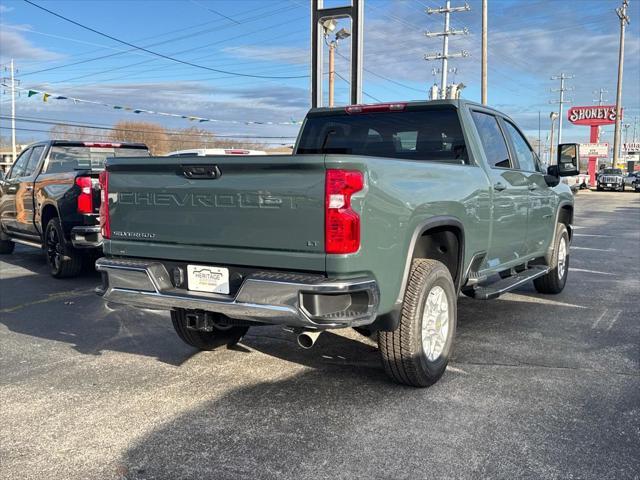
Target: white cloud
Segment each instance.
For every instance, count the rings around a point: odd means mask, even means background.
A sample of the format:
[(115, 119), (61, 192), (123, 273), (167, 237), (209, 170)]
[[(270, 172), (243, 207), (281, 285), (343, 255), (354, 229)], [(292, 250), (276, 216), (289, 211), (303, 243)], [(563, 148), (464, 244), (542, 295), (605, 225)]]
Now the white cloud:
[(12, 58), (18, 60), (29, 60), (46, 61), (59, 59), (63, 56), (60, 54), (35, 46), (30, 42), (21, 34), (14, 31), (10, 31), (5, 28), (0, 28), (0, 60), (4, 62)]

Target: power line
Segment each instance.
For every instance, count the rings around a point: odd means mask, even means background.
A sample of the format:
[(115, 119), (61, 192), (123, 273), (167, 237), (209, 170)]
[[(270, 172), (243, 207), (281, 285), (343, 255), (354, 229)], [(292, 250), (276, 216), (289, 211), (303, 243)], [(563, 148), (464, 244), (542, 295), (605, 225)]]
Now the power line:
[(213, 68), (172, 57), (134, 44), (105, 33), (68, 18), (39, 5), (29, 0), (22, 0), (35, 7), (52, 15), (79, 27), (133, 48), (167, 60), (205, 70), (243, 77), (258, 78), (283, 79), (293, 79), (308, 78), (308, 75), (300, 76), (269, 76), (246, 74), (238, 72), (234, 72), (223, 70)]
[[(96, 124), (76, 122), (63, 120), (38, 118), (32, 117), (16, 117), (16, 121), (30, 123), (49, 125), (57, 125), (73, 127), (87, 128), (101, 130), (134, 133), (157, 133), (147, 130), (141, 130), (125, 128), (111, 127)], [(166, 135), (179, 136), (200, 137), (210, 135), (220, 138), (233, 138), (256, 139), (293, 139), (297, 136), (265, 136), (245, 135), (241, 134), (235, 135), (228, 134), (220, 135), (210, 131), (206, 133), (196, 133), (185, 131), (164, 131)], [(0, 115), (0, 119), (8, 119), (12, 117)]]

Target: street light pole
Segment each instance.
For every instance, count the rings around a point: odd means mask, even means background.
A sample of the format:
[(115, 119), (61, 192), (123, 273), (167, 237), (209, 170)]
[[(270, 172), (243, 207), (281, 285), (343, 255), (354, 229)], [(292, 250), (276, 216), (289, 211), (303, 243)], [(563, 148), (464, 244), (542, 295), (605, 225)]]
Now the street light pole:
[(614, 137), (613, 162), (612, 167), (615, 167), (619, 160), (620, 146), (620, 127), (622, 111), (622, 87), (623, 73), (624, 53), (625, 31), (625, 27), (629, 22), (629, 18), (627, 15), (628, 0), (623, 0), (623, 5), (615, 10), (620, 20), (620, 40), (619, 45), (618, 70), (616, 100), (616, 113)]
[(554, 124), (557, 117), (558, 119), (558, 113), (554, 112), (553, 111), (550, 115), (551, 122), (550, 137), (550, 148), (549, 161), (549, 165), (552, 165), (553, 160), (554, 144)]
[(335, 76), (335, 52), (336, 44), (334, 40), (329, 43), (329, 88), (328, 92), (329, 98), (329, 107), (334, 107), (334, 98)]
[(485, 106), (487, 103), (487, 37), (488, 21), (487, 4), (488, 0), (482, 0), (482, 42), (481, 65), (481, 103)]
[(13, 162), (15, 163), (17, 157), (16, 138), (15, 115), (15, 86), (14, 65), (14, 61), (15, 60), (11, 59), (10, 66), (11, 88), (11, 127), (12, 135), (12, 150)]

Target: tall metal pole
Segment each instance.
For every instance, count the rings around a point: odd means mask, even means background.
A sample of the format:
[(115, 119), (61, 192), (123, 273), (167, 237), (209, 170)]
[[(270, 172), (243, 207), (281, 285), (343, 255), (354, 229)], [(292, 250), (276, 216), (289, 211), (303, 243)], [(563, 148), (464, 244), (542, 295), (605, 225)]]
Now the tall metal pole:
[(328, 93), (329, 97), (329, 107), (334, 107), (334, 97), (335, 75), (335, 51), (336, 45), (334, 41), (329, 43), (329, 89)]
[(15, 114), (15, 88), (14, 65), (14, 61), (15, 60), (11, 59), (10, 66), (11, 88), (11, 119), (12, 141), (12, 148), (13, 162), (15, 162), (17, 157), (16, 140)]
[(551, 92), (560, 92), (559, 101), (551, 101), (550, 103), (559, 103), (559, 109), (558, 113), (559, 117), (558, 138), (558, 144), (562, 143), (562, 136), (563, 114), (563, 105), (570, 102), (564, 99), (564, 92), (573, 90), (573, 88), (565, 88), (565, 80), (574, 78), (573, 75), (566, 75), (564, 72), (559, 75), (555, 75), (550, 78), (553, 80), (560, 80), (560, 89), (552, 89)]
[(481, 104), (487, 104), (487, 54), (488, 56), (487, 47), (487, 39), (488, 21), (487, 4), (488, 0), (482, 0), (482, 42), (481, 65)]
[(446, 10), (444, 14), (444, 29), (445, 35), (443, 35), (443, 53), (442, 57), (441, 78), (441, 98), (444, 99), (447, 97), (446, 91), (447, 85), (448, 52), (448, 41), (449, 35), (448, 35), (450, 23), (450, 0), (447, 0), (445, 6)]
[(555, 120), (557, 116), (556, 112), (552, 112), (550, 115), (551, 123), (550, 138), (550, 142), (549, 165), (553, 165), (553, 158), (554, 146), (553, 148), (554, 142), (554, 126)]
[(616, 94), (616, 114), (614, 136), (614, 145), (612, 165), (614, 167), (619, 162), (620, 148), (620, 125), (622, 113), (622, 87), (623, 73), (624, 53), (625, 27), (629, 22), (629, 18), (627, 15), (628, 0), (623, 0), (623, 5), (615, 10), (620, 20), (620, 37), (618, 63), (617, 91)]
[(539, 111), (538, 114), (538, 131), (538, 158), (542, 157), (541, 156), (541, 111)]

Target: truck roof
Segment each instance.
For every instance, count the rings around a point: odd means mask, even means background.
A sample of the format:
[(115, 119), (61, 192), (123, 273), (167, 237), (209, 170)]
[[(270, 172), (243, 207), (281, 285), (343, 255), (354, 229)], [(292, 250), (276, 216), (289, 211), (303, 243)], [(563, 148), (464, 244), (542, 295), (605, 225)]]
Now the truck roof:
[(348, 105), (336, 107), (319, 107), (310, 109), (308, 114), (339, 113), (346, 112), (346, 107), (355, 107), (359, 106), (368, 107), (384, 106), (398, 104), (406, 105), (408, 108), (413, 109), (417, 107), (435, 107), (449, 105), (458, 108), (466, 106), (471, 106), (478, 107), (498, 113), (502, 116), (506, 114), (486, 105), (464, 99), (445, 99), (443, 100), (415, 100), (407, 101), (387, 102), (353, 105)]
[(115, 142), (95, 141), (65, 140), (58, 139), (51, 139), (42, 141), (34, 142), (28, 145), (25, 149), (35, 145), (53, 145), (76, 146), (99, 147), (110, 148), (108, 147), (123, 148), (144, 149), (148, 149), (147, 145), (143, 143), (113, 141)]

